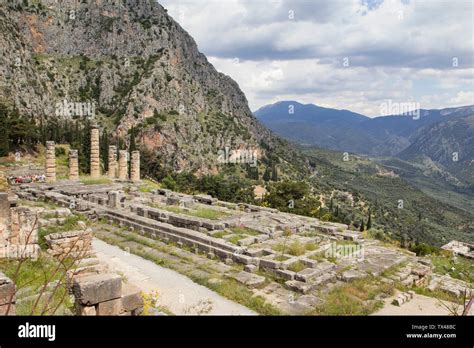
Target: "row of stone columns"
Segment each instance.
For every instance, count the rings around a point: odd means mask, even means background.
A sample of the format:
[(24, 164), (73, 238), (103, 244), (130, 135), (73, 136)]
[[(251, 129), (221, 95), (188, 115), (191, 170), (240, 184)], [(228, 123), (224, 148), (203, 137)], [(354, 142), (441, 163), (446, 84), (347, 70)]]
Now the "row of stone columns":
[[(108, 160), (109, 158), (109, 166), (108, 177), (112, 179), (118, 178), (120, 180), (128, 180), (128, 152), (125, 150), (119, 150), (119, 158), (117, 163), (117, 148), (113, 144), (109, 149)], [(91, 178), (100, 178), (100, 155), (99, 132), (98, 127), (93, 127), (91, 133)], [(56, 183), (56, 167), (55, 144), (52, 140), (46, 143), (46, 183)], [(79, 181), (79, 161), (78, 150), (69, 150), (69, 179), (72, 181)], [(140, 151), (133, 151), (131, 154), (131, 166), (130, 181), (135, 182), (140, 181)]]

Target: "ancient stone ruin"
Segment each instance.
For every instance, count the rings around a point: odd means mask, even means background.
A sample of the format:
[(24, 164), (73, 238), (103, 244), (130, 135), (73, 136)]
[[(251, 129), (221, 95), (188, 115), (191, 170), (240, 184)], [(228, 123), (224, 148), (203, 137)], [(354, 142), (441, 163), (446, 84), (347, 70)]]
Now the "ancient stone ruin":
[(100, 178), (101, 174), (100, 167), (100, 152), (99, 133), (99, 129), (97, 125), (93, 125), (91, 131), (91, 149), (90, 164), (91, 178), (95, 179)]
[(118, 172), (118, 179), (122, 181), (124, 181), (128, 180), (128, 160), (127, 162), (128, 152), (125, 150), (120, 150), (119, 153), (119, 158), (118, 167), (119, 165)]
[(139, 315), (143, 307), (143, 301), (139, 289), (131, 284), (123, 283), (121, 278), (118, 274), (104, 273), (97, 274), (87, 274), (74, 277), (72, 288), (72, 292), (75, 298), (76, 314), (79, 315)]
[(34, 211), (26, 207), (10, 207), (10, 202), (6, 193), (0, 193), (0, 258), (7, 258), (16, 259), (31, 258), (36, 259), (39, 253), (38, 238), (38, 218)]
[(69, 179), (72, 181), (79, 181), (79, 169), (78, 154), (78, 150), (72, 150), (72, 148), (69, 152)]
[(445, 250), (451, 251), (454, 253), (470, 259), (474, 259), (474, 244), (467, 243), (454, 240), (441, 247), (441, 248)]
[(90, 257), (92, 253), (92, 230), (85, 230), (83, 231), (74, 231), (50, 234), (44, 237), (48, 247), (47, 252), (53, 256), (61, 260), (67, 257), (71, 257), (75, 259), (80, 259)]
[(46, 165), (45, 169), (46, 181), (48, 183), (55, 183), (56, 181), (56, 162), (55, 147), (55, 143), (52, 141), (47, 141), (46, 144)]
[(132, 182), (136, 182), (140, 181), (140, 152), (138, 151), (133, 151), (131, 154), (131, 172), (130, 179)]
[(108, 172), (108, 176), (111, 180), (117, 178), (117, 150), (116, 146), (112, 145), (110, 147), (109, 145), (108, 162), (109, 169)]

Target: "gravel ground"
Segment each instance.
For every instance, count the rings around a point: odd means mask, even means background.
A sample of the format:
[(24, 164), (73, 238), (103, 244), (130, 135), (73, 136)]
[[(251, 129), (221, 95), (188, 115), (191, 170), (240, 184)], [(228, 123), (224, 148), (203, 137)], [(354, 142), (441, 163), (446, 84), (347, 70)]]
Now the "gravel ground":
[[(396, 297), (392, 297), (385, 300), (384, 308), (373, 314), (374, 315), (453, 315), (445, 306), (444, 307), (438, 299), (417, 294), (415, 294), (414, 298), (400, 306), (391, 305), (392, 300)], [(456, 307), (454, 303), (442, 300), (443, 303), (451, 308)], [(469, 315), (474, 315), (474, 308), (471, 308)], [(461, 307), (458, 307), (458, 314), (462, 313)]]
[(128, 253), (117, 247), (106, 243), (97, 239), (93, 239), (93, 246), (98, 258), (103, 262), (108, 265), (110, 269), (119, 273), (129, 282), (135, 285), (147, 293), (154, 291), (158, 291), (158, 303), (167, 308), (176, 315), (194, 314), (225, 315), (257, 315), (257, 313), (239, 304), (225, 298), (213, 291), (201, 285), (195, 283), (188, 278), (172, 270), (159, 266), (152, 262), (136, 255)]

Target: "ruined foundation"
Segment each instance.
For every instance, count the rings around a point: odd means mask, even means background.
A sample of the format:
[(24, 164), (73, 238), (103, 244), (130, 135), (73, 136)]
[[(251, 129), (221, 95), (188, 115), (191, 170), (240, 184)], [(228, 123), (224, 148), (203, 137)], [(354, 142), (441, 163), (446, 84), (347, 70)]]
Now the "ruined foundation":
[(120, 150), (119, 153), (119, 163), (118, 176), (119, 180), (128, 180), (128, 170), (127, 155), (127, 151), (125, 150)]
[(90, 167), (91, 165), (91, 178), (95, 179), (100, 178), (101, 173), (100, 172), (100, 154), (99, 135), (99, 131), (98, 126), (94, 125), (91, 130), (91, 159), (90, 157), (91, 162)]
[(55, 146), (55, 142), (51, 141), (47, 141), (46, 144), (46, 165), (45, 169), (46, 177), (46, 182), (49, 183), (55, 183), (56, 181), (56, 167)]
[(70, 150), (69, 155), (69, 179), (72, 181), (79, 181), (79, 171), (78, 154), (78, 150)]
[(108, 163), (109, 161), (108, 177), (111, 179), (115, 179), (117, 176), (117, 151), (116, 146), (113, 145), (109, 146)]
[(140, 181), (140, 152), (138, 151), (133, 151), (131, 155), (131, 173), (130, 178), (132, 182), (136, 182)]

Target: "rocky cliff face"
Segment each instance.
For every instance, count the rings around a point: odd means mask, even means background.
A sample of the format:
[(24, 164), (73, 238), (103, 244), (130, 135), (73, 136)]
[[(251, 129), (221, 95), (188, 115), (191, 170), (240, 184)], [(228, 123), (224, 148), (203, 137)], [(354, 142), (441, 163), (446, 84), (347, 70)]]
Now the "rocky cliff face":
[(20, 113), (39, 117), (79, 117), (83, 114), (93, 114), (100, 124), (124, 138), (131, 126), (140, 128), (140, 142), (150, 150), (158, 152), (175, 170), (193, 169), (203, 173), (216, 171), (219, 149), (254, 149), (264, 158), (274, 151), (281, 158), (288, 152), (282, 149), (281, 144), (253, 117), (244, 94), (232, 79), (216, 70), (199, 51), (195, 42), (167, 13), (163, 7), (154, 1), (120, 0), (94, 0), (88, 1), (62, 0), (1, 0), (0, 13), (0, 74), (0, 98), (19, 109)]

